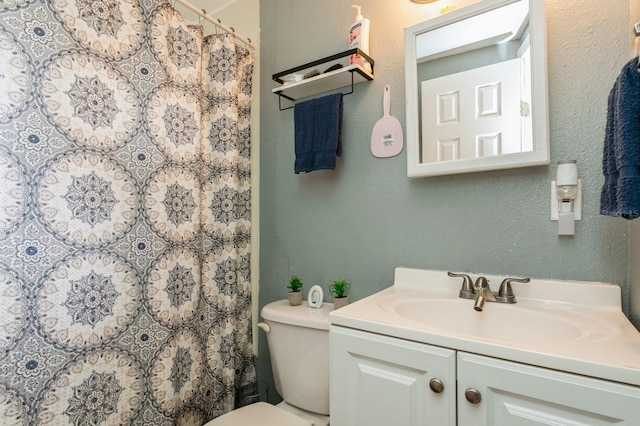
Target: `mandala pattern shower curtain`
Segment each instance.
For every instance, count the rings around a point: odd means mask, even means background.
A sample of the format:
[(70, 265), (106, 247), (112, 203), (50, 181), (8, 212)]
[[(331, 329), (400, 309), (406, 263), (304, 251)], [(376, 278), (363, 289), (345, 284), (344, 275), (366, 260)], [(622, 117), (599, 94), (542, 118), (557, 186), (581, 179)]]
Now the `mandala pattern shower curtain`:
[(149, 0), (0, 0), (0, 424), (198, 425), (235, 407), (240, 389), (256, 380), (251, 347), (249, 263), (250, 211), (249, 125), (252, 57), (227, 34), (203, 39), (200, 29), (188, 26), (167, 2)]

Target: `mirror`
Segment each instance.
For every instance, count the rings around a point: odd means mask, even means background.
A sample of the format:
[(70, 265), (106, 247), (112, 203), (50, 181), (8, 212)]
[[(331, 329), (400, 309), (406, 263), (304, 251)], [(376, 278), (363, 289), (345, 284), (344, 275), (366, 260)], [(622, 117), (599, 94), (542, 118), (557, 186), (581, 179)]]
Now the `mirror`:
[(546, 21), (544, 0), (482, 0), (477, 3), (415, 25), (405, 29), (406, 125), (407, 141), (408, 176), (414, 177), (442, 175), (549, 164), (549, 152), (546, 50)]

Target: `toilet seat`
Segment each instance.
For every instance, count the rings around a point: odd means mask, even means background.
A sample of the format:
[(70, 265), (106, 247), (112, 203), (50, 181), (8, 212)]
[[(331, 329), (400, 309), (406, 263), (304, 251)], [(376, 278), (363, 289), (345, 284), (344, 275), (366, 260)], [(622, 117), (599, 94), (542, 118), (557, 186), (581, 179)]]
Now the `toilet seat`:
[(263, 402), (258, 402), (227, 413), (205, 424), (204, 426), (299, 426), (311, 426), (308, 422), (302, 418), (270, 404)]

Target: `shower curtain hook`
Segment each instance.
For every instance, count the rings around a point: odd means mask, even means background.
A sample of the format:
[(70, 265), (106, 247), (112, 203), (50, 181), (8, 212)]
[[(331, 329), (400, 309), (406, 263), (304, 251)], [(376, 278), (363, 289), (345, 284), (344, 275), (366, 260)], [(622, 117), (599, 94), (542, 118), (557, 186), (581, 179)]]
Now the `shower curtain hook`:
[(199, 24), (202, 25), (204, 20), (207, 15), (206, 11), (205, 9), (201, 9), (203, 15), (201, 16), (199, 16)]

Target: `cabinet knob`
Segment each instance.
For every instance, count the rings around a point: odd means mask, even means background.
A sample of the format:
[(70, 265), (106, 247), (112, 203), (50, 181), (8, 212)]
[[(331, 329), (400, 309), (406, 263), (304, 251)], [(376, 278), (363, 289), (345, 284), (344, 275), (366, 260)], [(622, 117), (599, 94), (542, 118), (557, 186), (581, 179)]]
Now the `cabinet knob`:
[(434, 378), (432, 378), (429, 383), (430, 388), (433, 392), (438, 394), (443, 392), (444, 390), (444, 385), (442, 381), (438, 379)]
[(481, 399), (481, 395), (479, 391), (473, 388), (467, 388), (465, 392), (465, 397), (469, 403), (473, 404), (477, 404), (480, 403)]

